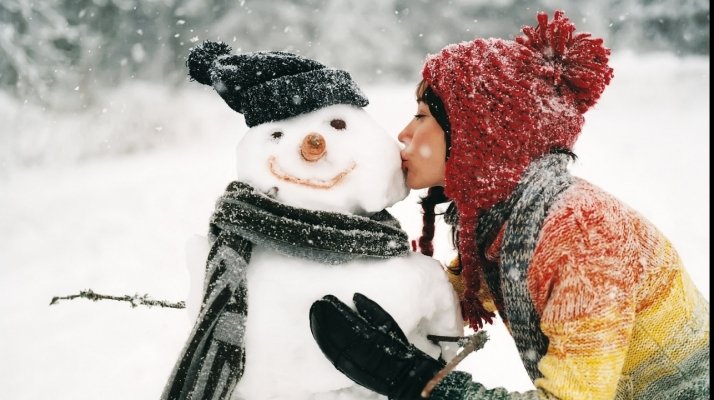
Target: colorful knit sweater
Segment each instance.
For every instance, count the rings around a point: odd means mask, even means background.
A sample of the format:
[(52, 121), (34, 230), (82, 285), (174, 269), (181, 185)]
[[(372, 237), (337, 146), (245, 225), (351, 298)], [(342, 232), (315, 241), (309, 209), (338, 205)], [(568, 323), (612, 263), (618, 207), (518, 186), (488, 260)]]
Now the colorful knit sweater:
[[(450, 373), (434, 390), (431, 399), (648, 399), (709, 399), (709, 305), (693, 284), (671, 243), (646, 219), (597, 187), (574, 177), (573, 182), (554, 199), (543, 221), (527, 271), (527, 288), (530, 298), (514, 304), (533, 308), (539, 319), (539, 326), (533, 327), (532, 334), (514, 338), (519, 348), (524, 365), (532, 364), (537, 371), (529, 371), (537, 390), (522, 393), (509, 393), (504, 388), (489, 389), (471, 380), (470, 374), (458, 371)], [(504, 302), (514, 284), (512, 273), (504, 273), (501, 259), (507, 220), (494, 241), (485, 248), (486, 268), (496, 279), (487, 279), (500, 315), (505, 317)], [(540, 352), (536, 341), (546, 339)], [(504, 320), (511, 331), (514, 324)]]

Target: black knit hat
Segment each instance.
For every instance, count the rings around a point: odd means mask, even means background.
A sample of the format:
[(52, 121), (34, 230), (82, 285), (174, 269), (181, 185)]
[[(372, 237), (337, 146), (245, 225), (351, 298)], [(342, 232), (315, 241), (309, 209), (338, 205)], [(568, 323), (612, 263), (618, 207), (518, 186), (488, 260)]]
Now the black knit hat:
[(230, 55), (231, 48), (225, 43), (206, 41), (192, 49), (186, 62), (190, 77), (203, 84), (212, 85), (231, 108), (244, 115), (246, 124), (250, 127), (267, 122), (280, 120), (306, 113), (331, 105), (346, 104), (364, 107), (369, 101), (346, 71), (328, 68), (318, 62), (285, 52), (258, 52)]

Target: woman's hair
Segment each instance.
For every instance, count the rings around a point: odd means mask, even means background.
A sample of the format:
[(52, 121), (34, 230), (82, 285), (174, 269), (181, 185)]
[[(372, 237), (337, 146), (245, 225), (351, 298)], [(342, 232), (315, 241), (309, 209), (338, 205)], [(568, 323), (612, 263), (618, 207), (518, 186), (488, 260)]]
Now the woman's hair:
[[(418, 245), (421, 253), (428, 256), (432, 256), (434, 251), (432, 243), (435, 231), (435, 216), (438, 215), (435, 211), (435, 206), (451, 200), (445, 195), (444, 188), (439, 185), (429, 188), (425, 197), (421, 198), (420, 202), (423, 212), (423, 221), (422, 234), (418, 241)], [(416, 96), (417, 100), (423, 101), (429, 108), (432, 115), (437, 121), (444, 131), (446, 148), (446, 156), (448, 159), (450, 144), (450, 129), (447, 117), (441, 101), (431, 90), (427, 81), (422, 80), (417, 84), (416, 91)], [(456, 231), (455, 226), (452, 233)]]
[(577, 159), (577, 155), (571, 150), (567, 148), (558, 147), (554, 147), (550, 149), (550, 153), (553, 154), (564, 154), (570, 157), (572, 161), (576, 161)]
[(438, 213), (435, 213), (435, 205), (450, 201), (444, 192), (444, 188), (440, 186), (435, 186), (428, 189), (426, 196), (421, 198), (420, 202), (423, 212), (423, 221), (422, 234), (418, 240), (418, 245), (421, 253), (428, 256), (432, 256), (434, 252), (433, 243), (432, 243), (435, 231), (435, 217)]
[(424, 94), (429, 86), (428, 82), (422, 79), (417, 85), (416, 90), (416, 96), (417, 100), (419, 100), (423, 99)]
[(418, 84), (416, 90), (416, 97), (418, 101), (421, 101), (428, 106), (431, 115), (439, 125), (444, 133), (446, 159), (448, 159), (451, 151), (451, 127), (447, 113), (443, 102), (435, 92), (430, 87), (427, 81), (421, 80)]

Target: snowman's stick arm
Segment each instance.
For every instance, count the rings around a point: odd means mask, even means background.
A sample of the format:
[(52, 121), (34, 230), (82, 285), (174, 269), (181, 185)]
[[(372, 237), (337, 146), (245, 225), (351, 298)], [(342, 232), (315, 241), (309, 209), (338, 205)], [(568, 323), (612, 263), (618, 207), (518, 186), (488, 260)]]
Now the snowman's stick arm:
[(464, 359), (471, 353), (480, 349), (483, 347), (488, 339), (488, 334), (484, 331), (479, 331), (473, 335), (466, 337), (451, 337), (432, 335), (428, 335), (429, 340), (435, 341), (446, 341), (457, 342), (461, 346), (463, 346), (462, 350), (427, 383), (421, 393), (421, 397), (427, 399), (436, 385)]
[(147, 294), (141, 295), (135, 294), (132, 296), (128, 295), (120, 296), (105, 295), (94, 292), (91, 288), (86, 290), (82, 290), (79, 294), (64, 296), (56, 296), (52, 298), (50, 305), (54, 305), (60, 300), (72, 300), (78, 298), (85, 298), (94, 301), (104, 300), (125, 301), (130, 303), (132, 308), (142, 305), (150, 307), (153, 306), (168, 308), (185, 309), (185, 301), (171, 302), (164, 300), (155, 300), (150, 298)]

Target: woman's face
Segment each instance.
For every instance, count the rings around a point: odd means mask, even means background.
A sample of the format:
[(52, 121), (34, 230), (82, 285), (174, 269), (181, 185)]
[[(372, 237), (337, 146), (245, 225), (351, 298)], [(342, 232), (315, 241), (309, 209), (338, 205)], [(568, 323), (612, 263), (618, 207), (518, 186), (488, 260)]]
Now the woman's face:
[(398, 136), (398, 140), (405, 146), (401, 152), (402, 168), (406, 176), (407, 186), (412, 189), (420, 189), (435, 186), (443, 186), (445, 179), (445, 162), (446, 150), (445, 133), (434, 117), (430, 113), (428, 105), (421, 100), (417, 100), (417, 113)]

